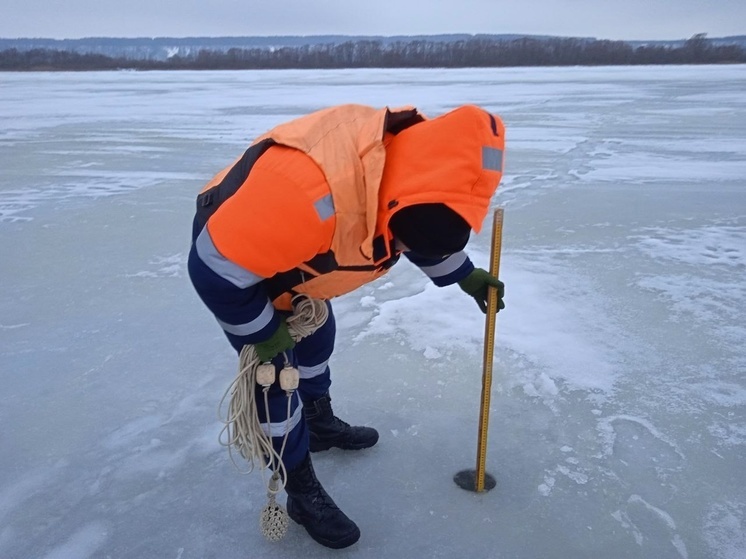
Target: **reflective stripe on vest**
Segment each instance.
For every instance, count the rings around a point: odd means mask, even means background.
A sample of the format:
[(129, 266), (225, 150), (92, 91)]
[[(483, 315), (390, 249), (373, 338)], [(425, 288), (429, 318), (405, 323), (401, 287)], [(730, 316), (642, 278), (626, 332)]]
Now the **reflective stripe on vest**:
[(318, 214), (321, 221), (325, 221), (333, 216), (335, 212), (334, 204), (333, 199), (331, 193), (318, 200), (314, 202), (314, 206)]
[(503, 162), (503, 151), (499, 149), (486, 146), (482, 147), (482, 161), (483, 169), (502, 172)]

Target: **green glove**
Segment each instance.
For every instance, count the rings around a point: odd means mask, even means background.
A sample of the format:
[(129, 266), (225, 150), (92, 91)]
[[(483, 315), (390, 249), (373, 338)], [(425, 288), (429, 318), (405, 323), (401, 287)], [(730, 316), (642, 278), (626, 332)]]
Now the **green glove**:
[(255, 344), (255, 348), (260, 361), (264, 363), (272, 360), (275, 356), (284, 351), (292, 349), (295, 345), (295, 341), (291, 338), (286, 321), (282, 318), (277, 329), (270, 338), (262, 342)]
[(504, 294), (504, 284), (485, 270), (480, 268), (475, 268), (468, 276), (458, 282), (461, 289), (475, 299), (482, 312), (486, 314), (487, 310), (488, 290), (491, 287), (497, 288), (497, 298), (498, 296), (497, 312), (505, 307), (503, 300)]

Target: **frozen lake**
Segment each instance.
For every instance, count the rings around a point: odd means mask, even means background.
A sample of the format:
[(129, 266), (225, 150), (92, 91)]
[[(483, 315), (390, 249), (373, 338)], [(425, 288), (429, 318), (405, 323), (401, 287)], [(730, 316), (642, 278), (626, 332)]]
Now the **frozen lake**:
[[(743, 559), (746, 554), (746, 66), (612, 68), (0, 74), (0, 448), (0, 559), (234, 559), (275, 557), (434, 558), (684, 558)], [(507, 308), (499, 315), (487, 467), (499, 486), (482, 496), (460, 490), (451, 479), (458, 470), (475, 466), (484, 319), (475, 304), (456, 288), (437, 289), (414, 267), (402, 261), (387, 277), (335, 302), (339, 333), (332, 365), (334, 406), (342, 418), (378, 427), (382, 437), (377, 447), (355, 454), (333, 451), (314, 456), (317, 473), (331, 495), (363, 531), (359, 544), (334, 554), (313, 542), (297, 524), (280, 544), (263, 541), (257, 516), (265, 501), (260, 474), (239, 475), (218, 442), (217, 404), (235, 374), (237, 359), (213, 319), (193, 292), (185, 272), (195, 194), (213, 174), (236, 158), (256, 135), (281, 122), (322, 107), (344, 102), (395, 106), (412, 103), (431, 116), (470, 102), (503, 116), (507, 128), (506, 175), (493, 204), (505, 208), (502, 268)], [(466, 248), (476, 263), (487, 265), (491, 222)]]

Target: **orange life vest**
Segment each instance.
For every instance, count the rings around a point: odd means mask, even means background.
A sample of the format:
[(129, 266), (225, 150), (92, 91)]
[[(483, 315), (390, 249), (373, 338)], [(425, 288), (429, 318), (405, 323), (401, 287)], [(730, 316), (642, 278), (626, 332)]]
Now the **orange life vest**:
[[(275, 307), (289, 310), (292, 293), (305, 293), (315, 298), (328, 299), (347, 293), (385, 274), (398, 257), (388, 225), (389, 219), (399, 209), (418, 203), (444, 203), (459, 213), (475, 231), (479, 231), (502, 174), (504, 128), (500, 119), (475, 106), (464, 106), (429, 121), (413, 108), (379, 109), (358, 105), (343, 105), (316, 112), (276, 127), (255, 141), (259, 158), (267, 146), (276, 144), (298, 150), (308, 156), (323, 174), (328, 192), (316, 184), (308, 187), (310, 199), (320, 201), (332, 196), (328, 211), (333, 213), (334, 227), (328, 250), (290, 270), (281, 271), (264, 281)], [(250, 239), (229, 240), (232, 253), (238, 254)], [(226, 175), (228, 169), (217, 176), (203, 191), (203, 196)], [(285, 216), (282, 226), (293, 228), (293, 215)], [(290, 230), (293, 235), (304, 235), (303, 230)], [(278, 187), (267, 183), (266, 188)]]

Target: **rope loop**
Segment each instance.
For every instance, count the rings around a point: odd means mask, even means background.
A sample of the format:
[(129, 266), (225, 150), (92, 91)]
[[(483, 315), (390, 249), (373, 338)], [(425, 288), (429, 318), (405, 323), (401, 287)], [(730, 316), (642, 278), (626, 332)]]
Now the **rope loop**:
[[(282, 537), (287, 527), (287, 514), (282, 507), (275, 502), (275, 495), (283, 490), (287, 474), (282, 458), (289, 431), (285, 432), (281, 449), (279, 453), (274, 449), (269, 428), (270, 424), (268, 398), (269, 385), (262, 389), (266, 414), (266, 429), (260, 423), (255, 397), (257, 367), (261, 364), (253, 345), (245, 345), (240, 352), (238, 373), (221, 398), (218, 408), (218, 415), (223, 425), (218, 437), (220, 445), (227, 447), (230, 459), (236, 469), (243, 474), (251, 473), (258, 463), (261, 470), (269, 468), (274, 472), (268, 486), (269, 502), (261, 514), (261, 525), (263, 534), (274, 542)], [(323, 301), (301, 294), (292, 298), (294, 313), (286, 319), (291, 337), (296, 342), (312, 334), (325, 323), (329, 315), (327, 304)], [(292, 396), (299, 397), (294, 392), (288, 392), (286, 423), (289, 427)], [(235, 452), (248, 462), (248, 469), (243, 469), (237, 462)], [(230, 398), (227, 411), (223, 411), (226, 400)]]

